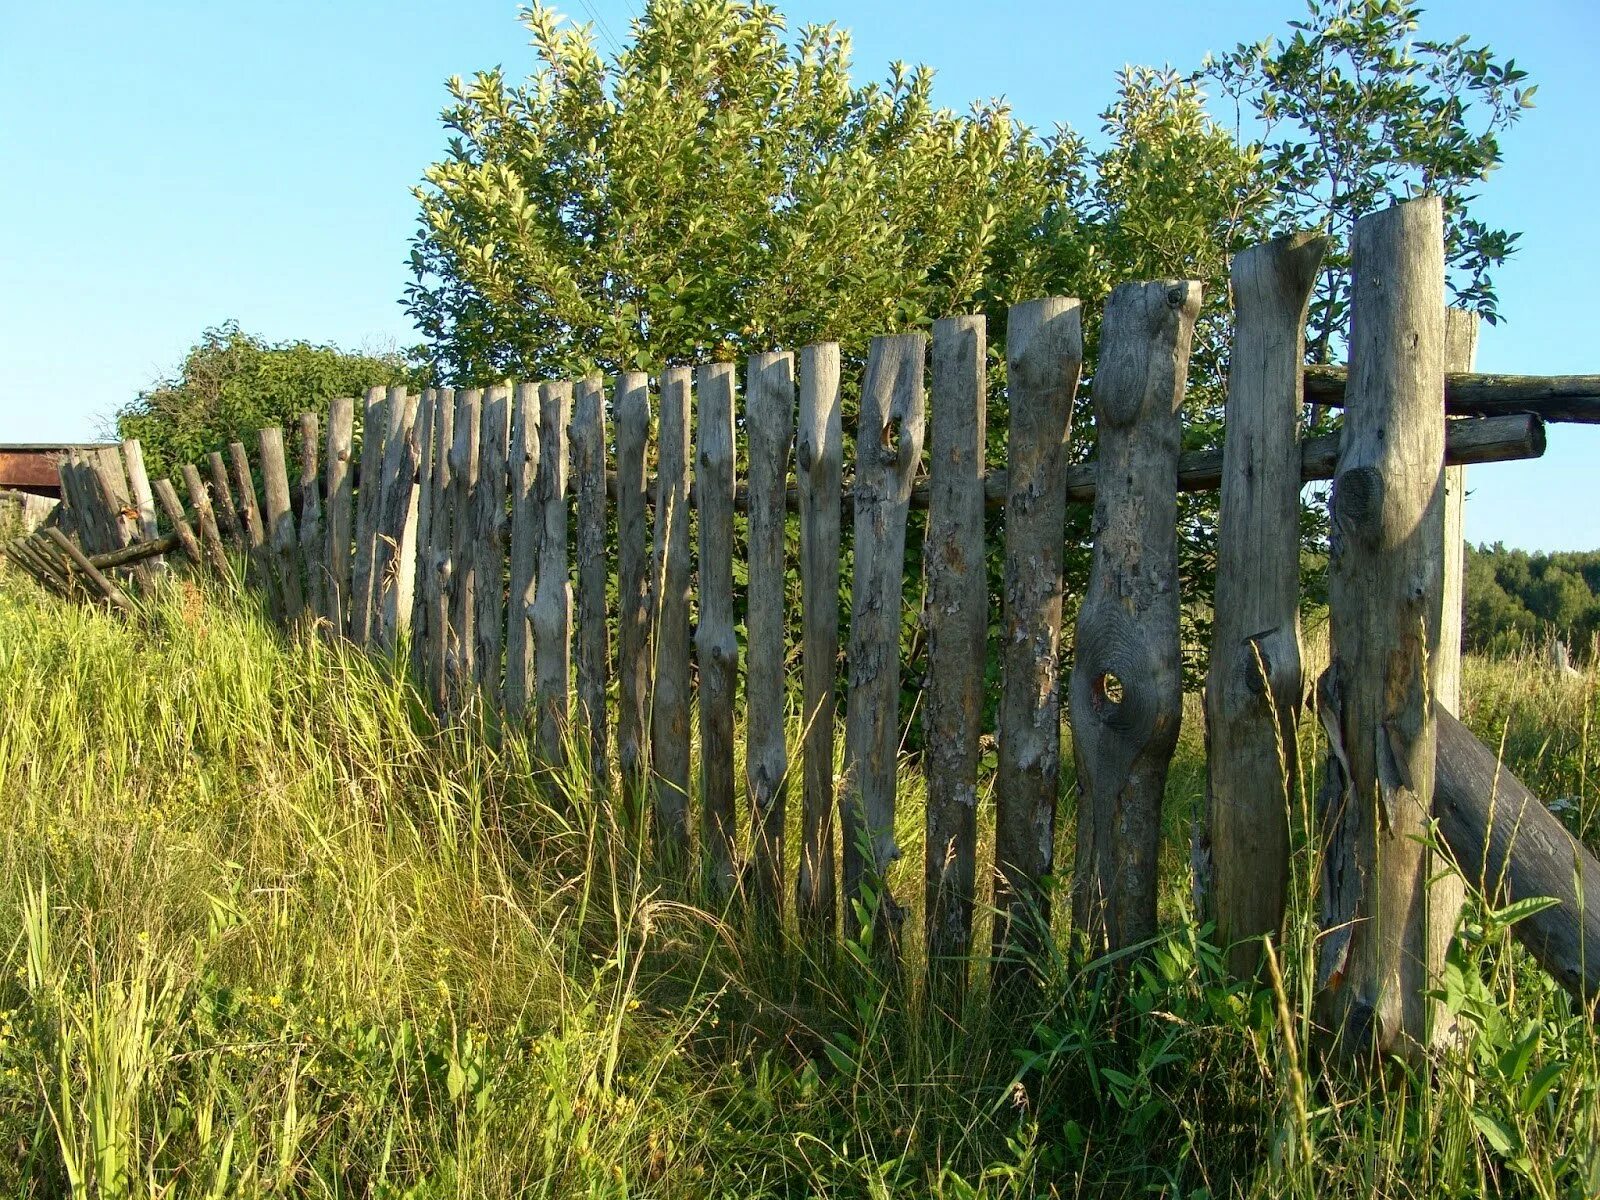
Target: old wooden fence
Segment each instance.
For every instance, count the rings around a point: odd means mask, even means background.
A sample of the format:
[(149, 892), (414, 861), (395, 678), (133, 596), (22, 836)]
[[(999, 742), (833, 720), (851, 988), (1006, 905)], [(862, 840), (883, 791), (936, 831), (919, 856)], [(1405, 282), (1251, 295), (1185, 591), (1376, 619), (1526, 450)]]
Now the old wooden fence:
[[(147, 484), (138, 450), (74, 457), (61, 476), (77, 547), (60, 532), (14, 548), (46, 586), (67, 587), (70, 560), (103, 596), (133, 606), (113, 576), (141, 551), (176, 551), (226, 574), (232, 546), (281, 619), (407, 656), (416, 682), (443, 714), (485, 705), (533, 729), (543, 760), (558, 768), (574, 753), (647, 803), (660, 864), (776, 912), (791, 892), (798, 928), (818, 937), (870, 923), (879, 953), (894, 954), (904, 910), (886, 883), (899, 846), (901, 612), (920, 593), (926, 629), (924, 907), (931, 996), (953, 1004), (967, 987), (975, 905), (991, 895), (979, 874), (977, 815), (987, 627), (997, 606), (1002, 632), (993, 882), (997, 976), (1015, 975), (1050, 927), (1065, 685), (1079, 795), (1071, 922), (1095, 952), (1136, 947), (1155, 936), (1160, 807), (1181, 716), (1176, 520), (1179, 490), (1221, 488), (1215, 635), (1208, 678), (1209, 806), (1197, 853), (1200, 880), (1234, 971), (1247, 975), (1285, 916), (1297, 721), (1305, 691), (1298, 624), (1300, 495), (1305, 480), (1333, 478), (1332, 667), (1321, 688), (1334, 789), (1323, 814), (1323, 1015), (1361, 1044), (1410, 1045), (1426, 1036), (1425, 990), (1459, 910), (1459, 881), (1438, 879), (1426, 841), (1435, 799), (1436, 707), (1455, 707), (1459, 612), (1460, 466), (1542, 454), (1541, 408), (1559, 419), (1596, 420), (1595, 387), (1469, 375), (1472, 324), (1446, 315), (1440, 205), (1430, 198), (1401, 205), (1358, 224), (1349, 372), (1303, 373), (1303, 324), (1324, 243), (1312, 235), (1284, 238), (1239, 254), (1233, 266), (1235, 329), (1222, 451), (1180, 455), (1182, 402), (1200, 285), (1181, 281), (1124, 284), (1108, 297), (1092, 394), (1098, 457), (1074, 466), (1067, 456), (1084, 343), (1078, 301), (1053, 297), (1015, 305), (1007, 318), (1007, 469), (985, 473), (986, 333), (983, 316), (948, 317), (922, 333), (875, 338), (861, 379), (853, 463), (844, 463), (840, 353), (832, 343), (751, 356), (741, 375), (733, 363), (534, 385), (375, 391), (301, 419), (294, 473), (279, 429), (261, 430), (254, 463), (241, 443), (181, 471), (188, 513), (170, 481)], [(1069, 680), (1060, 679), (1066, 505), (1094, 504), (1094, 563), (1079, 609)], [(735, 776), (740, 639), (735, 624), (735, 559), (744, 555), (744, 787)], [(1004, 590), (991, 597), (985, 570), (985, 509), (1003, 506)], [(1303, 395), (1346, 409), (1342, 434), (1300, 441)], [(922, 588), (904, 578), (909, 508), (927, 508)], [(841, 524), (854, 521), (848, 643), (840, 647)], [(786, 521), (798, 510), (800, 612), (786, 602)], [(799, 799), (799, 846), (785, 845), (790, 793)], [(786, 734), (790, 695), (799, 696), (797, 763)]]

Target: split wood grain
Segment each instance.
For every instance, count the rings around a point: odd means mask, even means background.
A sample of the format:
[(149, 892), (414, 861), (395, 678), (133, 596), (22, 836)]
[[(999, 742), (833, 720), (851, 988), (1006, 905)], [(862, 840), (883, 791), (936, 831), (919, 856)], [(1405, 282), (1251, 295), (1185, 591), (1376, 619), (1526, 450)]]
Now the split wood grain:
[(538, 385), (519, 383), (514, 388), (509, 471), (511, 526), (509, 561), (509, 590), (504, 707), (509, 718), (520, 725), (533, 709), (535, 680), (534, 645), (531, 616), (534, 599), (542, 512), (537, 503), (537, 475), (540, 458), (540, 406)]
[(565, 741), (570, 721), (572, 593), (569, 562), (567, 488), (569, 464), (568, 434), (573, 394), (572, 383), (560, 381), (541, 384), (540, 397), (539, 461), (536, 482), (536, 499), (540, 515), (538, 564), (532, 618), (535, 640), (536, 708), (536, 744), (543, 762), (556, 769), (566, 765)]
[(287, 474), (286, 454), (281, 428), (271, 427), (258, 431), (259, 446), (265, 504), (264, 513), (268, 552), (271, 560), (276, 590), (283, 605), (281, 617), (290, 626), (299, 620), (304, 610), (304, 593), (301, 580), (298, 541)]
[(354, 501), (352, 460), (356, 400), (351, 397), (338, 397), (331, 402), (324, 459), (326, 502), (326, 545), (321, 559), (326, 575), (326, 613), (331, 633), (343, 638), (351, 627), (352, 567), (354, 528)]
[(688, 811), (690, 760), (690, 636), (689, 449), (692, 373), (688, 367), (667, 367), (661, 374), (652, 570), (655, 687), (651, 691), (650, 731), (656, 852), (668, 874), (685, 868), (689, 846)]
[(734, 628), (733, 565), (735, 461), (734, 368), (730, 362), (702, 365), (696, 370), (697, 452), (694, 475), (699, 533), (698, 586), (699, 615), (695, 644), (698, 673), (701, 764), (701, 850), (705, 878), (716, 896), (730, 894), (736, 879), (734, 862), (737, 834), (734, 761), (734, 705), (739, 648)]
[(576, 529), (577, 630), (576, 685), (578, 726), (585, 738), (589, 771), (599, 796), (609, 791), (607, 693), (609, 681), (609, 650), (606, 595), (609, 564), (607, 553), (607, 523), (605, 385), (602, 376), (590, 375), (576, 385), (571, 427)]

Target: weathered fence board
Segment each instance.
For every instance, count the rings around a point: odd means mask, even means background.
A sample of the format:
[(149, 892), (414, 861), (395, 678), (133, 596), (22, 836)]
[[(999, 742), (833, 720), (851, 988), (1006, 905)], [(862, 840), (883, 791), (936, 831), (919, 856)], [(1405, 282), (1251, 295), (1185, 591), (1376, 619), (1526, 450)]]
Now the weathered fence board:
[(1070, 700), (1079, 796), (1073, 920), (1089, 939), (1091, 952), (1125, 950), (1155, 935), (1162, 796), (1183, 713), (1176, 540), (1177, 502), (1176, 475), (1181, 442), (1180, 420), (1193, 328), (1201, 300), (1198, 282), (1123, 284), (1107, 300), (1093, 388), (1099, 460), (1094, 556), (1076, 631)]
[(374, 608), (375, 590), (374, 581), (377, 529), (381, 509), (383, 463), (388, 421), (388, 398), (384, 388), (373, 387), (366, 390), (361, 429), (361, 447), (355, 494), (354, 542), (350, 602), (349, 638), (360, 646), (368, 643), (376, 624)]
[(218, 529), (210, 497), (196, 467), (186, 463), (181, 469), (192, 507), (195, 513), (205, 554), (213, 569), (221, 578), (231, 579), (231, 568)]
[(247, 555), (248, 573), (268, 601), (270, 609), (275, 616), (281, 617), (285, 611), (282, 595), (274, 580), (268, 555), (266, 534), (251, 466), (244, 444), (233, 442), (227, 447)]
[(577, 722), (584, 735), (589, 767), (599, 795), (609, 790), (607, 698), (609, 667), (606, 591), (608, 578), (605, 395), (604, 378), (591, 374), (576, 385), (571, 430), (575, 501), (578, 653), (576, 659)]
[(509, 554), (509, 591), (504, 706), (507, 714), (515, 723), (525, 719), (534, 700), (534, 645), (531, 622), (542, 515), (537, 502), (537, 475), (540, 458), (540, 414), (539, 387), (532, 384), (517, 384), (514, 392), (509, 467), (509, 494), (512, 519)]
[(537, 574), (532, 616), (535, 639), (536, 702), (537, 706), (536, 743), (545, 763), (558, 768), (566, 764), (565, 739), (569, 726), (572, 594), (568, 548), (567, 478), (569, 467), (568, 435), (573, 393), (571, 382), (543, 383), (540, 395), (539, 461), (536, 482), (536, 499), (540, 518)]
[(409, 621), (411, 665), (414, 679), (426, 689), (428, 634), (430, 619), (428, 579), (432, 553), (433, 486), (435, 466), (433, 432), (439, 405), (439, 393), (436, 388), (423, 389), (416, 420), (417, 474), (414, 524), (415, 531), (409, 577), (411, 581), (411, 604)]
[(200, 545), (170, 479), (159, 478), (154, 481), (153, 490), (162, 511), (178, 537), (186, 558), (191, 564), (200, 565), (203, 561)]
[(749, 358), (745, 390), (749, 496), (747, 546), (746, 780), (751, 823), (752, 859), (750, 890), (754, 903), (764, 911), (777, 912), (784, 892), (784, 838), (788, 765), (786, 738), (786, 583), (785, 562), (786, 496), (790, 449), (793, 442), (796, 398), (793, 354), (769, 351)]
[(325, 537), (322, 525), (322, 503), (319, 464), (319, 422), (316, 414), (308, 412), (301, 416), (299, 424), (300, 477), (298, 486), (299, 500), (299, 550), (304, 572), (306, 606), (314, 622), (327, 619), (327, 573), (324, 564)]
[(693, 373), (686, 367), (668, 367), (661, 374), (658, 431), (658, 471), (653, 535), (652, 586), (655, 610), (651, 624), (654, 635), (654, 685), (651, 690), (650, 732), (656, 846), (669, 871), (685, 860), (689, 849), (688, 810), (690, 763), (689, 712), (690, 701), (689, 628), (690, 566), (688, 495), (689, 473), (689, 414)]
[[(159, 536), (155, 499), (144, 460), (141, 443), (136, 439), (124, 439), (121, 446), (123, 463), (129, 483), (132, 502), (137, 514), (138, 534), (141, 540), (152, 541)], [(156, 556), (149, 560), (151, 566), (158, 569), (164, 565), (161, 556)]]
[(43, 532), (86, 580), (90, 587), (115, 607), (130, 615), (136, 614), (137, 609), (127, 595), (109, 578), (97, 569), (82, 552), (58, 528), (46, 527)]
[(650, 421), (648, 377), (640, 372), (620, 375), (616, 385), (617, 471), (618, 639), (619, 693), (617, 727), (618, 754), (626, 815), (635, 834), (642, 829), (642, 807), (649, 767), (648, 720), (651, 686), (650, 612), (651, 594), (647, 522), (646, 460)]
[(734, 775), (734, 703), (739, 648), (734, 629), (733, 568), (735, 465), (734, 367), (730, 362), (700, 366), (696, 371), (697, 443), (694, 483), (700, 542), (698, 565), (699, 618), (695, 638), (699, 688), (700, 762), (702, 812), (701, 845), (704, 873), (715, 892), (727, 895), (735, 882), (734, 845), (737, 835)]
[(1035, 946), (1049, 919), (1041, 882), (1053, 866), (1055, 817), (1060, 767), (1060, 694), (1058, 661), (1062, 619), (1065, 518), (1064, 481), (1073, 405), (1083, 359), (1081, 311), (1076, 299), (1048, 298), (1012, 306), (1008, 316), (1007, 391), (1010, 415), (1002, 605), (1002, 689), (1000, 698), (995, 859), (995, 943), (997, 981), (1017, 977), (1020, 952)]
[(418, 457), (415, 429), (419, 396), (402, 388), (390, 388), (386, 402), (387, 422), (373, 538), (371, 638), (382, 651), (394, 650), (409, 622), (411, 571), (407, 571), (407, 545), (414, 547), (415, 480)]
[(1204, 696), (1207, 731), (1207, 810), (1196, 853), (1196, 881), (1233, 975), (1250, 979), (1261, 964), (1261, 936), (1277, 936), (1283, 924), (1289, 879), (1290, 813), (1299, 775), (1297, 727), (1303, 692), (1299, 620), (1301, 483), (1295, 460), (1301, 413), (1300, 379), (1307, 308), (1327, 242), (1323, 237), (1298, 233), (1243, 251), (1231, 263), (1234, 334), (1228, 378), (1211, 654)]
[(928, 640), (922, 716), (926, 759), (927, 803), (924, 861), (926, 951), (931, 999), (948, 1008), (958, 1007), (967, 987), (977, 855), (977, 791), (988, 609), (983, 476), (986, 444), (986, 323), (982, 316), (961, 316), (935, 321), (932, 339), (932, 390), (929, 422), (930, 496), (924, 553), (925, 595), (923, 618)]
[(271, 427), (259, 431), (258, 435), (265, 506), (264, 517), (268, 551), (272, 565), (276, 588), (282, 604), (282, 618), (290, 624), (300, 619), (304, 608), (304, 595), (301, 583), (297, 532), (294, 521), (287, 472), (286, 456), (281, 428)]
[(351, 571), (354, 505), (351, 464), (353, 439), (355, 399), (341, 396), (331, 401), (324, 459), (327, 503), (326, 524), (326, 546), (323, 559), (326, 575), (327, 615), (332, 633), (343, 637), (350, 627)]
[(457, 399), (454, 389), (438, 390), (432, 429), (432, 497), (433, 513), (426, 556), (419, 555), (419, 584), (425, 593), (427, 608), (424, 681), (437, 711), (446, 712), (449, 700), (450, 604), (451, 589), (449, 578), (452, 565), (456, 495), (453, 460)]
[(447, 692), (452, 706), (459, 710), (470, 698), (475, 677), (475, 590), (476, 562), (473, 543), (474, 525), (472, 518), (478, 490), (479, 448), (482, 418), (482, 392), (476, 388), (457, 391), (451, 458), (451, 506), (453, 513), (448, 579), (450, 612), (446, 658)]
[(229, 545), (236, 550), (247, 549), (238, 506), (232, 493), (227, 466), (221, 452), (213, 451), (207, 455), (207, 462), (213, 511), (218, 523), (220, 533), (226, 538)]
[(1331, 502), (1330, 618), (1333, 656), (1319, 706), (1330, 749), (1324, 797), (1323, 928), (1318, 975), (1318, 1016), (1342, 1056), (1363, 1060), (1375, 1053), (1416, 1053), (1428, 1040), (1428, 990), (1442, 963), (1430, 961), (1425, 902), (1433, 855), (1423, 841), (1432, 813), (1436, 730), (1430, 665), (1438, 646), (1442, 561), (1444, 267), (1441, 204), (1436, 197), (1410, 201), (1357, 221), (1353, 239), (1351, 368), (1341, 454)]
[(511, 395), (509, 387), (499, 385), (484, 390), (479, 445), (479, 479), (473, 518), (475, 636), (474, 679), (486, 697), (502, 694), (502, 662), (506, 616), (507, 466)]
[(857, 431), (854, 566), (850, 630), (844, 773), (839, 800), (842, 833), (846, 931), (852, 938), (862, 934), (862, 916), (870, 920), (875, 950), (892, 961), (898, 958), (899, 929), (905, 915), (888, 888), (887, 870), (900, 853), (895, 836), (901, 623), (906, 522), (912, 483), (921, 458), (925, 414), (924, 383), (925, 336), (913, 334), (873, 339), (864, 378)]
[(796, 910), (803, 929), (818, 939), (833, 936), (837, 923), (834, 818), (834, 760), (837, 720), (837, 673), (841, 568), (842, 429), (839, 346), (834, 342), (803, 347), (799, 367), (799, 409), (796, 456), (799, 495), (802, 615), (802, 841), (797, 881)]

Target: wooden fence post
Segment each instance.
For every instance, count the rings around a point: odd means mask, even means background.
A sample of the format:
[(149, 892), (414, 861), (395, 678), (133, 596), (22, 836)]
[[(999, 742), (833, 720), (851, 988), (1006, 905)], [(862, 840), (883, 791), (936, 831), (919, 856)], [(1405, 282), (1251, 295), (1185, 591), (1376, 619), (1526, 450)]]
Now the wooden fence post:
[(912, 487), (921, 457), (925, 414), (924, 383), (925, 335), (914, 334), (872, 339), (861, 398), (856, 445), (854, 579), (852, 599), (844, 772), (840, 796), (847, 936), (860, 937), (862, 915), (871, 918), (874, 950), (893, 965), (898, 959), (898, 936), (904, 913), (887, 888), (887, 868), (901, 854), (895, 838), (899, 709), (900, 642), (906, 521)]
[(191, 564), (198, 565), (203, 561), (200, 545), (185, 515), (184, 510), (170, 479), (159, 478), (154, 481), (154, 493), (164, 513), (178, 536), (185, 554)]
[(1080, 303), (1073, 299), (1052, 297), (1012, 306), (1008, 314), (1007, 391), (1010, 415), (1002, 609), (1002, 689), (999, 705), (999, 754), (996, 796), (994, 975), (997, 986), (1017, 978), (1022, 964), (1018, 953), (1035, 948), (1048, 929), (1048, 899), (1042, 892), (1042, 880), (1053, 868), (1055, 819), (1060, 773), (1060, 714), (1059, 653), (1062, 617), (1066, 455), (1071, 433), (1072, 408), (1083, 359)]
[(540, 398), (540, 453), (536, 486), (540, 514), (538, 567), (532, 618), (535, 640), (537, 711), (536, 743), (544, 763), (557, 769), (566, 765), (564, 740), (569, 724), (572, 594), (568, 548), (567, 476), (569, 467), (568, 434), (573, 393), (571, 382), (542, 383)]
[(322, 500), (318, 453), (319, 439), (319, 422), (315, 413), (308, 412), (300, 415), (299, 440), (301, 473), (299, 483), (299, 550), (304, 569), (306, 592), (306, 604), (314, 622), (320, 624), (327, 619), (327, 574), (323, 559), (325, 540), (322, 524)]
[(679, 870), (685, 865), (689, 846), (687, 818), (690, 765), (689, 709), (690, 705), (689, 624), (690, 563), (688, 498), (689, 416), (693, 372), (686, 367), (668, 367), (661, 373), (656, 502), (654, 520), (652, 586), (656, 607), (653, 619), (655, 678), (651, 694), (650, 733), (656, 847), (667, 871)]
[(620, 375), (616, 388), (617, 457), (617, 542), (619, 608), (618, 629), (619, 655), (618, 751), (625, 809), (633, 833), (643, 832), (643, 806), (649, 772), (648, 717), (651, 691), (650, 632), (650, 576), (647, 522), (647, 479), (646, 462), (650, 420), (648, 377), (640, 372)]
[(284, 616), (284, 607), (281, 595), (275, 585), (267, 548), (266, 534), (250, 462), (244, 444), (233, 441), (228, 448), (234, 488), (237, 492), (240, 517), (243, 528), (250, 575), (266, 597), (270, 613), (280, 619)]
[(1299, 619), (1300, 571), (1300, 475), (1298, 457), (1305, 319), (1327, 239), (1311, 234), (1293, 234), (1243, 251), (1233, 258), (1231, 276), (1235, 316), (1226, 405), (1212, 646), (1204, 698), (1207, 732), (1207, 813), (1196, 833), (1196, 886), (1234, 977), (1251, 978), (1261, 962), (1261, 936), (1277, 937), (1283, 925), (1289, 877), (1290, 813), (1298, 776), (1297, 726), (1303, 691)]
[(422, 671), (435, 712), (445, 713), (449, 700), (450, 594), (449, 574), (452, 568), (456, 492), (453, 481), (454, 466), (452, 461), (457, 403), (455, 390), (446, 388), (438, 390), (432, 429), (433, 457), (431, 501), (433, 510), (426, 562), (419, 561), (428, 610), (426, 625), (425, 667)]
[(341, 396), (331, 401), (324, 462), (327, 502), (326, 527), (326, 548), (323, 557), (326, 573), (326, 611), (333, 635), (343, 637), (350, 627), (353, 497), (351, 464), (355, 399)]
[(598, 797), (609, 793), (608, 754), (608, 726), (606, 706), (609, 658), (606, 594), (608, 576), (605, 387), (603, 377), (591, 374), (576, 385), (571, 431), (575, 497), (578, 652), (576, 666), (579, 727), (586, 733), (590, 775)]
[(802, 843), (797, 880), (796, 909), (802, 928), (819, 941), (831, 937), (837, 926), (834, 818), (834, 755), (836, 740), (839, 631), (842, 447), (839, 346), (832, 342), (806, 346), (799, 354), (799, 413), (796, 456), (800, 506), (803, 696), (802, 721)]
[(433, 388), (425, 388), (419, 403), (416, 422), (417, 476), (414, 525), (415, 532), (409, 576), (411, 589), (409, 623), (411, 668), (413, 677), (426, 692), (430, 618), (429, 599), (429, 582), (432, 549), (433, 491), (436, 468), (433, 431), (439, 408), (439, 391)]
[(1079, 795), (1074, 900), (1075, 926), (1087, 935), (1091, 955), (1133, 946), (1155, 935), (1162, 796), (1183, 713), (1176, 540), (1178, 459), (1181, 449), (1181, 415), (1193, 329), (1202, 297), (1199, 283), (1168, 281), (1120, 285), (1106, 302), (1093, 395), (1098, 436), (1095, 541), (1089, 584), (1078, 616), (1070, 690), (1070, 707)]
[(221, 452), (213, 451), (208, 453), (206, 461), (209, 475), (213, 512), (217, 519), (220, 533), (225, 536), (229, 545), (237, 550), (247, 549), (238, 506), (234, 498), (229, 481), (227, 467)]
[(1437, 653), (1443, 564), (1443, 457), (1444, 267), (1441, 201), (1430, 197), (1405, 202), (1357, 221), (1353, 238), (1351, 363), (1342, 446), (1331, 502), (1330, 613), (1334, 659), (1319, 691), (1319, 711), (1330, 742), (1327, 788), (1319, 801), (1324, 817), (1323, 935), (1318, 974), (1318, 1016), (1342, 1057), (1363, 1062), (1390, 1052), (1414, 1054), (1427, 1045), (1429, 1003), (1425, 995), (1442, 963), (1430, 962), (1426, 899), (1433, 855), (1421, 840), (1430, 826), (1434, 788), (1436, 733), (1429, 662)]
[(507, 464), (511, 395), (509, 387), (500, 384), (484, 391), (480, 431), (478, 491), (474, 508), (475, 598), (475, 636), (474, 678), (486, 698), (502, 695), (502, 659), (506, 624)]
[(299, 574), (298, 541), (291, 504), (282, 431), (275, 426), (258, 431), (265, 503), (265, 518), (269, 552), (273, 564), (277, 591), (282, 603), (281, 618), (291, 625), (299, 619), (304, 606), (304, 597)]
[[(136, 439), (129, 438), (122, 442), (122, 457), (130, 488), (132, 501), (138, 513), (137, 520), (141, 540), (152, 541), (160, 536), (158, 526), (155, 501), (143, 456), (141, 443)], [(148, 562), (151, 568), (159, 570), (165, 566), (162, 556), (155, 556)]]
[(786, 664), (785, 547), (788, 464), (794, 433), (796, 395), (793, 354), (770, 351), (749, 357), (745, 394), (748, 456), (746, 772), (753, 845), (752, 898), (759, 909), (775, 914), (781, 906), (784, 884), (784, 838), (788, 765), (786, 738)]
[(509, 559), (510, 571), (504, 707), (512, 722), (520, 725), (526, 718), (534, 697), (534, 645), (530, 621), (534, 599), (542, 514), (537, 502), (537, 480), (540, 457), (540, 406), (538, 385), (518, 382), (514, 390), (509, 469), (511, 528)]
[(226, 581), (232, 578), (231, 568), (219, 532), (210, 498), (196, 467), (192, 464), (185, 464), (181, 470), (200, 529), (202, 543), (207, 559), (220, 578)]
[(967, 987), (975, 880), (977, 786), (988, 617), (984, 493), (986, 434), (986, 320), (980, 315), (940, 319), (933, 325), (931, 414), (929, 419), (930, 497), (924, 554), (925, 592), (923, 620), (928, 636), (923, 712), (927, 798), (924, 874), (926, 952), (930, 1001), (950, 1012), (958, 1011)]
[(355, 493), (355, 522), (350, 611), (350, 639), (358, 645), (366, 645), (376, 623), (374, 617), (374, 562), (377, 551), (376, 540), (382, 492), (381, 477), (388, 423), (387, 410), (388, 399), (384, 388), (373, 387), (366, 390), (362, 424), (362, 439)]
[(450, 589), (447, 662), (448, 691), (451, 706), (460, 711), (471, 697), (475, 671), (475, 583), (476, 567), (473, 514), (477, 498), (482, 416), (482, 392), (478, 389), (461, 389), (456, 394), (451, 464), (453, 493), (450, 498), (453, 520), (450, 571), (445, 575)]
[(418, 456), (415, 425), (420, 396), (403, 388), (390, 388), (386, 404), (388, 417), (374, 527), (371, 628), (373, 641), (385, 652), (395, 649), (410, 618), (408, 546), (414, 556), (415, 479)]
[(734, 409), (734, 367), (730, 362), (702, 365), (696, 371), (697, 445), (694, 486), (700, 541), (698, 568), (699, 619), (695, 637), (699, 688), (702, 812), (701, 846), (705, 876), (715, 895), (727, 895), (735, 884), (734, 845), (738, 833), (735, 806), (733, 728), (738, 649), (734, 628), (732, 564), (735, 484)]

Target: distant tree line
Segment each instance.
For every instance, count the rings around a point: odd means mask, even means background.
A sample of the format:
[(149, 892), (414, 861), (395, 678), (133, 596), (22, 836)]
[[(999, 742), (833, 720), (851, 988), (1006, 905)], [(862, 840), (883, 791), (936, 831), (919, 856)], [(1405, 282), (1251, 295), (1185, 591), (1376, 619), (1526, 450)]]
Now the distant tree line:
[(1565, 642), (1575, 657), (1591, 657), (1600, 627), (1600, 550), (1544, 554), (1510, 549), (1499, 543), (1467, 548), (1464, 599), (1464, 639), (1469, 648), (1486, 653), (1506, 652), (1552, 636)]

